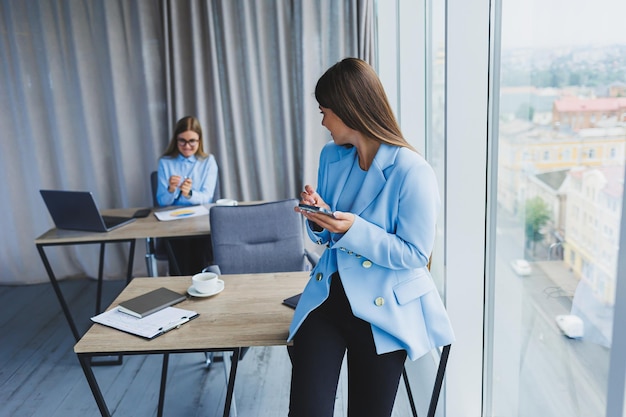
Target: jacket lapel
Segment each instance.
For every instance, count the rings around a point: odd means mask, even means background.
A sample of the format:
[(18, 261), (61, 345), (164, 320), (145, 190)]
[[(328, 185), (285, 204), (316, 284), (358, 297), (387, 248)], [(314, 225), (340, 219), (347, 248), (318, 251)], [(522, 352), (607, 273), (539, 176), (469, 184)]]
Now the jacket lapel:
[(381, 144), (372, 164), (369, 169), (365, 177), (362, 188), (357, 195), (351, 209), (353, 213), (360, 215), (378, 196), (386, 182), (385, 170), (389, 167), (393, 165), (399, 148), (396, 146)]
[(327, 202), (331, 205), (331, 209), (335, 208), (340, 195), (344, 187), (350, 172), (350, 168), (356, 156), (356, 148), (352, 147), (348, 148), (338, 146), (337, 159), (329, 163), (327, 171), (327, 182), (337, 184), (332, 187), (332, 194)]

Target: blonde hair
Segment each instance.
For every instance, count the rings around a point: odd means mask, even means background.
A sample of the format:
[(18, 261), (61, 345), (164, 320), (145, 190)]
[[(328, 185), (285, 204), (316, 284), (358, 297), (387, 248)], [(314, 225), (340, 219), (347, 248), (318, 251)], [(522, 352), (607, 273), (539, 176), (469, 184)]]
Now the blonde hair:
[(197, 118), (193, 116), (185, 116), (179, 120), (176, 124), (173, 135), (168, 146), (163, 154), (164, 157), (175, 157), (180, 153), (178, 147), (177, 141), (180, 134), (186, 131), (192, 131), (198, 134), (199, 136), (198, 148), (196, 149), (195, 156), (201, 158), (205, 158), (209, 155), (204, 152), (203, 145), (203, 138), (201, 125)]

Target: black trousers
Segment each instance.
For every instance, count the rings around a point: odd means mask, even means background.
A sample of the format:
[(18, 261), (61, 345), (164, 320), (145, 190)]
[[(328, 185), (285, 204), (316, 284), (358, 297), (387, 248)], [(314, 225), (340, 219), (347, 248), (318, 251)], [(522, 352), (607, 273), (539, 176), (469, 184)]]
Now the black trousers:
[[(211, 264), (213, 260), (212, 251), (212, 245), (210, 236), (198, 236), (196, 237), (172, 238), (168, 239), (170, 245), (175, 256), (180, 275), (193, 275), (198, 273)], [(169, 272), (171, 276), (176, 273), (172, 258), (169, 261)]]
[(308, 316), (294, 337), (294, 344), (288, 348), (292, 364), (292, 374), (289, 417), (333, 417), (335, 397), (344, 355), (347, 351), (348, 397), (348, 417), (389, 417), (392, 412), (399, 382), (407, 355), (405, 349), (377, 356), (370, 324), (353, 315), (338, 274), (331, 277), (331, 291), (328, 299)]

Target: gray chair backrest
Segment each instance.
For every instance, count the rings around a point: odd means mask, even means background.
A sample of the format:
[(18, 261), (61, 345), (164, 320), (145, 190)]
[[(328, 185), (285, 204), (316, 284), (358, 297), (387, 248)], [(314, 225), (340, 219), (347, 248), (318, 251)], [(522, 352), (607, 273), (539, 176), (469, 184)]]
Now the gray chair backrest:
[(297, 199), (280, 201), (259, 204), (232, 206), (213, 206), (210, 210), (210, 223), (214, 262), (223, 274), (285, 272), (306, 270), (307, 265), (304, 243), (304, 228), (302, 216), (293, 210), (298, 203)]

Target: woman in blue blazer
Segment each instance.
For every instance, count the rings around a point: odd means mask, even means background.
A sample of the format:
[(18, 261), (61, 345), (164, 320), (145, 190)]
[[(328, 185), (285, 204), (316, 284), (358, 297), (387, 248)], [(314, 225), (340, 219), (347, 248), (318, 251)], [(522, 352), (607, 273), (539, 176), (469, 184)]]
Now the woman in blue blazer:
[(434, 172), (427, 162), (404, 140), (377, 74), (365, 61), (348, 57), (334, 65), (319, 80), (314, 92), (323, 116), (322, 123), (330, 132), (333, 139), (321, 151), (317, 189), (307, 184), (301, 195), (301, 203), (328, 209), (331, 215), (295, 209), (306, 217), (309, 236), (317, 243), (327, 246), (298, 303), (290, 329), (292, 374), (289, 417), (332, 417), (338, 380), (343, 358), (347, 351), (348, 381), (348, 417), (382, 417), (391, 415), (400, 377), (407, 357), (414, 360), (436, 347), (449, 344), (455, 339), (447, 314), (427, 267), (435, 236), (435, 227), (440, 201)]

